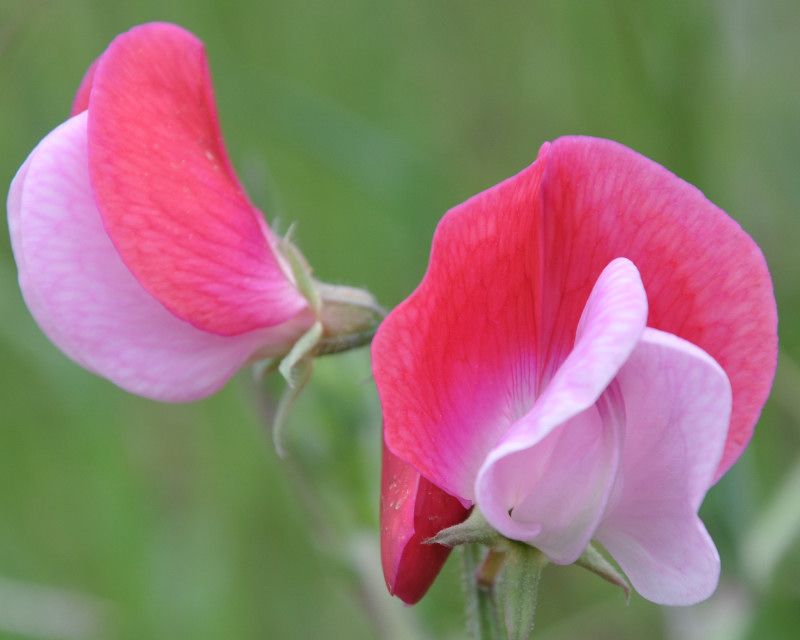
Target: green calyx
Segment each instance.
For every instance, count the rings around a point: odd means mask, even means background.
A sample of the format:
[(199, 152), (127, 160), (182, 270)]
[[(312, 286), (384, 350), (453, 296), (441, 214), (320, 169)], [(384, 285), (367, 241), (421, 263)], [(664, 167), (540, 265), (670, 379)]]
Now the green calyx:
[(262, 375), (277, 369), (287, 382), (287, 386), (279, 401), (273, 422), (272, 430), (275, 446), (279, 455), (284, 456), (284, 426), (290, 410), (311, 377), (314, 357), (342, 352), (369, 344), (386, 313), (368, 291), (352, 287), (331, 285), (319, 282), (312, 277), (310, 265), (290, 240), (293, 228), (290, 228), (277, 247), (280, 254), (285, 260), (297, 288), (306, 300), (316, 319), (307, 331), (297, 339), (285, 356), (266, 363), (259, 368)]
[(317, 320), (305, 335), (301, 337), (287, 357), (289, 363), (282, 366), (281, 371), (286, 378), (285, 370), (289, 369), (304, 356), (317, 356), (338, 353), (369, 344), (386, 313), (380, 306), (372, 294), (365, 290), (347, 286), (332, 285), (316, 281), (311, 274), (311, 269), (306, 260), (290, 240), (292, 228), (279, 244), (280, 251), (287, 262), (298, 290), (306, 299)]
[[(443, 530), (426, 542), (441, 544), (450, 547), (462, 546), (464, 563), (464, 585), (470, 619), (470, 629), (474, 638), (481, 640), (495, 639), (522, 640), (529, 638), (533, 628), (540, 579), (543, 570), (550, 562), (542, 551), (527, 543), (506, 538), (492, 528), (477, 508), (474, 508), (467, 519), (461, 523)], [(575, 564), (588, 570), (622, 589), (629, 600), (631, 589), (625, 578), (591, 542)]]

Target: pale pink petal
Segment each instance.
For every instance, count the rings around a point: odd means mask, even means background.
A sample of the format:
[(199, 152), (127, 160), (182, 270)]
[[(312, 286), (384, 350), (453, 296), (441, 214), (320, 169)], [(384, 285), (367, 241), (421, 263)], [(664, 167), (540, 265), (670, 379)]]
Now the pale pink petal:
[(202, 43), (190, 33), (171, 24), (155, 23), (139, 26), (117, 37), (99, 59), (90, 82), (88, 135), (91, 182), (104, 223), (120, 256), (143, 287), (175, 314), (201, 329), (225, 336), (284, 323), (308, 305), (274, 251), (276, 239), (266, 226), (262, 214), (249, 203), (228, 160), (220, 134), (207, 62)]
[(712, 481), (724, 450), (731, 409), (731, 387), (724, 371), (710, 356), (697, 347), (673, 335), (647, 328), (639, 345), (616, 378), (624, 397), (627, 425), (619, 477), (605, 515), (595, 536), (607, 549), (625, 572), (638, 592), (647, 599), (661, 604), (686, 605), (705, 599), (715, 590), (719, 575), (719, 558), (713, 543), (696, 513)]
[[(576, 561), (587, 545), (602, 514), (616, 474), (620, 441), (624, 424), (620, 409), (603, 396), (598, 403), (561, 424), (540, 441), (524, 449), (513, 450), (498, 460), (492, 460), (479, 476), (477, 505), (492, 527), (507, 537), (527, 542), (539, 548), (552, 561), (558, 564), (568, 564)], [(531, 430), (542, 426), (534, 423)]]
[(545, 149), (537, 162), (512, 184), (482, 193), (446, 214), (436, 230), (429, 269), (419, 289), (390, 314), (378, 330), (372, 349), (373, 369), (383, 406), (384, 432), (388, 448), (436, 485), (468, 504), (474, 493), (474, 479), (487, 454), (512, 423), (529, 411), (538, 388), (539, 289), (542, 277), (537, 203)]
[(652, 161), (615, 142), (590, 138), (568, 137), (553, 141), (542, 181), (544, 235), (540, 240), (547, 249), (546, 282), (542, 326), (543, 344), (550, 345), (550, 360), (556, 364), (573, 339), (571, 318), (576, 318), (596, 277), (610, 260), (622, 256), (631, 259), (640, 271), (650, 304), (649, 326), (678, 335), (708, 352), (725, 370), (733, 386), (733, 411), (726, 449), (715, 477), (723, 475), (744, 449), (770, 389), (777, 358), (776, 306), (767, 266), (758, 247), (736, 222), (705, 198), (700, 191)]
[(193, 400), (214, 392), (258, 349), (291, 342), (312, 321), (301, 316), (283, 326), (251, 332), (234, 337), (224, 337), (204, 332), (171, 314), (139, 285), (120, 259), (106, 233), (92, 196), (88, 168), (85, 111), (57, 128), (36, 147), (13, 181), (8, 203), (11, 236), (22, 292), (34, 317), (51, 340), (78, 363), (134, 393), (165, 401)]
[(383, 570), (388, 590), (408, 604), (414, 604), (424, 595), (439, 572), (450, 553), (451, 549), (439, 544), (424, 543), (443, 529), (463, 521), (469, 513), (459, 501), (420, 476), (418, 472), (391, 453), (384, 445), (383, 452), (381, 490), (381, 550)]
[(635, 347), (644, 329), (647, 315), (647, 299), (635, 266), (626, 259), (612, 261), (600, 276), (581, 315), (574, 347), (529, 413), (513, 425), (489, 455), (479, 473), (476, 484), (477, 504), (489, 523), (505, 536), (531, 542), (556, 563), (572, 563), (579, 557), (591, 537), (602, 514), (617, 471), (618, 454), (624, 425), (623, 408), (612, 381)]

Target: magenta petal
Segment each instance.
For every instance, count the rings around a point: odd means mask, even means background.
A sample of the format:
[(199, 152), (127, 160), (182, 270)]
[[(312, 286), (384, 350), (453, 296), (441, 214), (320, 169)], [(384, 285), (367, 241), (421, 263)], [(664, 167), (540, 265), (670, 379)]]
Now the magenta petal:
[(30, 310), (47, 336), (75, 361), (132, 392), (160, 400), (179, 401), (198, 399), (218, 389), (255, 351), (276, 342), (287, 343), (303, 331), (302, 320), (280, 327), (252, 332), (229, 338), (207, 333), (174, 316), (145, 291), (121, 261), (107, 235), (94, 202), (89, 179), (87, 154), (86, 113), (79, 114), (53, 131), (33, 151), (13, 181), (8, 202), (12, 244), (19, 271), (20, 286)]
[(637, 591), (646, 598), (660, 604), (685, 605), (703, 600), (715, 590), (719, 574), (719, 559), (714, 545), (696, 512), (712, 482), (724, 449), (731, 410), (731, 387), (725, 372), (710, 356), (695, 346), (673, 335), (647, 328), (641, 342), (617, 377), (624, 398), (628, 425), (620, 465), (620, 474), (605, 516), (597, 529), (596, 539), (604, 545), (626, 573)]
[(121, 258), (144, 288), (175, 314), (199, 328), (223, 335), (232, 335), (285, 322), (308, 305), (274, 251), (276, 242), (259, 211), (249, 203), (227, 158), (219, 130), (208, 67), (202, 43), (190, 33), (172, 24), (155, 23), (139, 26), (116, 38), (97, 62), (93, 77), (83, 83), (90, 84), (88, 133), (91, 182), (103, 221)]
[(531, 411), (510, 428), (507, 434), (489, 454), (479, 473), (476, 485), (477, 503), (488, 522), (503, 535), (533, 543), (556, 563), (572, 563), (578, 558), (589, 541), (601, 516), (617, 472), (618, 453), (624, 425), (624, 408), (612, 381), (635, 347), (644, 329), (647, 315), (647, 299), (635, 266), (626, 259), (612, 261), (599, 277), (582, 314), (574, 347), (534, 405)]
[(733, 410), (726, 450), (715, 476), (719, 478), (739, 456), (749, 440), (772, 383), (777, 357), (777, 314), (771, 281), (763, 255), (750, 237), (730, 217), (706, 199), (700, 191), (656, 163), (613, 141), (569, 136), (552, 142), (542, 185), (545, 221), (543, 243), (548, 249), (547, 280), (552, 286), (546, 289), (543, 309), (559, 309), (544, 316), (542, 330), (558, 351), (573, 340), (569, 318), (577, 314), (596, 277), (609, 261), (621, 255), (632, 260), (639, 270), (651, 305), (648, 326), (675, 334), (705, 350), (723, 367), (733, 386)]

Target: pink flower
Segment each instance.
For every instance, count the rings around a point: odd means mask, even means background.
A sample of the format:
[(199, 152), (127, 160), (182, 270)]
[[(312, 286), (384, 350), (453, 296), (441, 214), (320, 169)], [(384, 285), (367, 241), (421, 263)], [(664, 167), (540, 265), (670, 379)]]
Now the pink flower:
[(738, 225), (694, 188), (660, 166), (616, 143), (572, 136), (544, 145), (532, 167), (448, 212), (436, 230), (429, 269), (419, 288), (384, 321), (373, 344), (373, 368), (383, 408), (385, 446), (382, 488), (382, 557), (388, 589), (410, 604), (422, 597), (446, 558), (447, 548), (419, 544), (442, 528), (462, 521), (473, 505), (501, 535), (535, 545), (557, 564), (574, 563), (592, 539), (605, 546), (643, 597), (662, 604), (691, 604), (711, 595), (719, 578), (719, 556), (697, 512), (708, 489), (726, 472), (747, 445), (771, 385), (777, 356), (776, 311), (768, 270), (760, 250)]
[(165, 401), (193, 400), (216, 391), (240, 367), (253, 358), (286, 355), (294, 342), (316, 322), (307, 297), (300, 292), (281, 241), (268, 228), (261, 213), (249, 202), (229, 162), (221, 138), (203, 43), (175, 25), (155, 23), (139, 26), (117, 37), (88, 71), (75, 100), (71, 118), (48, 135), (28, 157), (12, 183), (8, 201), (9, 223), (22, 293), (38, 324), (55, 344), (78, 363), (133, 392)]

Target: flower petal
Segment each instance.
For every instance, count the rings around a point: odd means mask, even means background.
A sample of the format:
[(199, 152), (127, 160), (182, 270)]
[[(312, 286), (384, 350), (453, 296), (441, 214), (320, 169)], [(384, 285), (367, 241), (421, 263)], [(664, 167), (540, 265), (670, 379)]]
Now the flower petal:
[(539, 289), (541, 280), (540, 223), (537, 201), (546, 148), (535, 163), (510, 186), (501, 185), (477, 196), (447, 213), (440, 223), (435, 234), (429, 268), (419, 288), (387, 317), (378, 331), (372, 346), (373, 368), (383, 407), (385, 440), (389, 449), (443, 490), (460, 498), (466, 506), (474, 497), (474, 478), (489, 451), (510, 425), (530, 409), (538, 384)]
[(596, 539), (604, 545), (626, 573), (637, 591), (647, 599), (661, 604), (686, 605), (705, 599), (715, 590), (719, 574), (719, 558), (713, 543), (696, 512), (712, 482), (724, 449), (731, 410), (731, 387), (724, 371), (710, 356), (697, 347), (673, 335), (647, 328), (639, 345), (616, 378), (624, 397), (627, 427), (620, 465), (620, 474), (606, 513), (597, 530)]
[(574, 347), (528, 414), (514, 424), (488, 456), (478, 475), (476, 486), (478, 507), (491, 525), (505, 536), (535, 544), (554, 562), (563, 564), (575, 562), (588, 543), (603, 512), (617, 472), (618, 454), (624, 427), (623, 406), (612, 381), (635, 347), (644, 329), (647, 316), (647, 299), (635, 266), (625, 258), (610, 263), (599, 277), (581, 317)]
[(276, 241), (259, 212), (248, 201), (229, 162), (220, 135), (208, 68), (202, 43), (185, 30), (171, 24), (155, 23), (139, 26), (115, 39), (98, 61), (91, 84), (89, 100), (89, 154), (91, 181), (106, 229), (122, 259), (144, 288), (176, 315), (209, 332), (230, 335), (283, 323), (308, 305), (274, 252)]
[(409, 604), (414, 604), (424, 595), (441, 569), (452, 549), (439, 544), (424, 543), (444, 528), (457, 524), (465, 519), (468, 512), (457, 499), (442, 491), (389, 451), (384, 444), (383, 453), (381, 491), (381, 545), (383, 570), (389, 592)]
[(740, 455), (750, 438), (772, 382), (777, 358), (777, 316), (772, 287), (764, 258), (752, 239), (729, 217), (693, 187), (654, 162), (615, 142), (572, 136), (553, 141), (541, 185), (545, 220), (543, 244), (547, 247), (547, 286), (542, 309), (550, 310), (542, 320), (543, 344), (551, 344), (556, 356), (572, 343), (571, 324), (598, 274), (610, 260), (622, 256), (631, 259), (639, 269), (651, 304), (648, 325), (680, 336), (709, 353), (725, 369), (733, 388), (733, 411), (726, 450), (715, 475), (718, 479)]
[(12, 183), (8, 203), (11, 237), (23, 295), (34, 317), (51, 340), (78, 363), (134, 393), (165, 401), (193, 400), (216, 391), (257, 349), (276, 341), (284, 344), (299, 336), (312, 319), (300, 317), (286, 325), (230, 337), (209, 334), (174, 316), (141, 287), (119, 258), (106, 233), (94, 202), (89, 180), (87, 150), (87, 116), (85, 112), (64, 123), (45, 138), (30, 155)]

